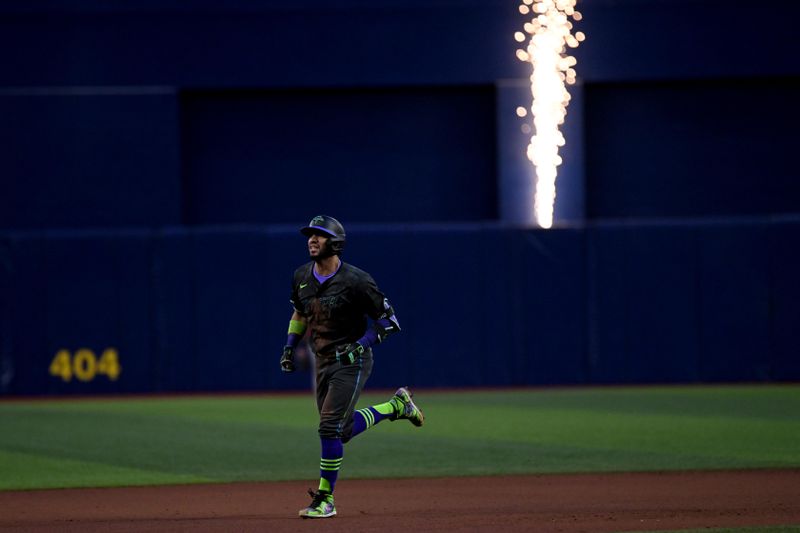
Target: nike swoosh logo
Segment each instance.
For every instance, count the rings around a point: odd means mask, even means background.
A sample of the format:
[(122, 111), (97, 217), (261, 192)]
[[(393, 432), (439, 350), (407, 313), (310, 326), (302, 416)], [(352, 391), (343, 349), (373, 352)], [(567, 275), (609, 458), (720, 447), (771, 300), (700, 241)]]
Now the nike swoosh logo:
[(308, 286), (308, 283), (304, 283), (306, 284), (300, 284), (299, 287), (301, 289), (306, 288), (304, 287)]

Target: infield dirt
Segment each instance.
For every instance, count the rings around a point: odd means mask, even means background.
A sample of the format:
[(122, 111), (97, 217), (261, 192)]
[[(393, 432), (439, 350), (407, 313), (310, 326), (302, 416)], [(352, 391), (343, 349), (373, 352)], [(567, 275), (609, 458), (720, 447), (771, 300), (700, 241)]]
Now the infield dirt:
[(0, 492), (0, 530), (16, 532), (287, 532), (302, 531), (351, 532), (502, 531), (575, 532), (648, 531), (689, 528), (800, 524), (800, 470), (737, 471), (552, 475), (381, 480), (341, 480), (336, 492), (337, 518), (305, 521), (297, 517), (297, 511), (309, 501), (305, 493), (311, 482), (242, 483), (124, 488), (23, 491)]

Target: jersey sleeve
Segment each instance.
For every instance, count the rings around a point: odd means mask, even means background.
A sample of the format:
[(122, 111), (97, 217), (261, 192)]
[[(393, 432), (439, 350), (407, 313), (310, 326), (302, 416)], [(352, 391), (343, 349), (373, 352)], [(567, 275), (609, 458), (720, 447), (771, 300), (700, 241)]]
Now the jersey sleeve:
[(369, 346), (383, 342), (388, 336), (396, 333), (401, 330), (399, 323), (392, 307), (385, 295), (380, 291), (372, 278), (368, 276), (365, 280), (365, 284), (364, 295), (367, 315), (373, 320), (372, 325), (359, 342), (363, 341)]
[(294, 274), (292, 280), (292, 284), (290, 300), (294, 310), (295, 311), (302, 316), (307, 316), (304, 312), (301, 307), (299, 295), (299, 287), (301, 275), (299, 269)]
[(366, 313), (371, 319), (376, 320), (380, 318), (385, 312), (385, 305), (386, 297), (380, 290), (372, 277), (368, 275), (363, 280), (362, 294), (363, 296), (363, 303)]

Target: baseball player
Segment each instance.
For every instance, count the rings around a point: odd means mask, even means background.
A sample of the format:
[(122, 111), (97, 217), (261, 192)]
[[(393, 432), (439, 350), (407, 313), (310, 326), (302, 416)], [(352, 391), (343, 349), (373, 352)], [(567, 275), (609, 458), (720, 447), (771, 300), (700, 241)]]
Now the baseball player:
[(343, 444), (383, 420), (407, 419), (416, 426), (423, 426), (424, 415), (412, 400), (412, 393), (405, 387), (398, 389), (387, 402), (355, 411), (355, 405), (371, 372), (373, 362), (372, 347), (401, 329), (391, 305), (369, 274), (340, 260), (346, 237), (343, 226), (334, 218), (322, 215), (314, 217), (300, 232), (308, 238), (308, 250), (311, 260), (294, 272), (291, 301), (294, 309), (289, 325), (287, 342), (280, 360), (281, 369), (286, 373), (294, 370), (294, 350), (307, 331), (310, 335), (309, 343), (315, 354), (316, 368), (316, 399), (320, 418), (318, 431), (321, 441), (320, 480), (317, 492), (309, 491), (313, 501), (298, 514), (304, 518), (328, 518), (336, 515), (333, 493), (343, 458)]

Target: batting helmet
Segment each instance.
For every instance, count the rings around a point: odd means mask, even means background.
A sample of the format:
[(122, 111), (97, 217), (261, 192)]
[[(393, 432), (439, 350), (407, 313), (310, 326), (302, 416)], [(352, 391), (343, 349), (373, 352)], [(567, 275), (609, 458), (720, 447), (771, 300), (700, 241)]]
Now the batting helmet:
[(334, 255), (340, 255), (344, 247), (346, 240), (346, 236), (344, 228), (340, 222), (332, 217), (324, 215), (318, 215), (311, 219), (308, 225), (299, 231), (308, 238), (315, 232), (320, 232), (328, 236), (331, 250)]

